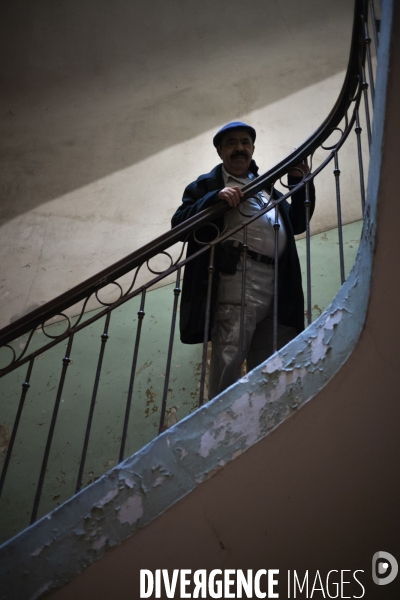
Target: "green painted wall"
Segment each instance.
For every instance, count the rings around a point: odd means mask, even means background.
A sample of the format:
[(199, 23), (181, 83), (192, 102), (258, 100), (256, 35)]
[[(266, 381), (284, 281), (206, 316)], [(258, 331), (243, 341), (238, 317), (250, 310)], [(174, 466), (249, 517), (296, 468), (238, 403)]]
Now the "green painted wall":
[[(62, 367), (66, 342), (37, 357), (31, 379), (31, 386), (27, 395), (0, 506), (0, 542), (7, 539), (28, 525)], [(75, 336), (65, 382), (38, 515), (44, 515), (74, 494), (96, 370), (104, 324), (102, 318)], [(113, 312), (111, 320), (84, 473), (83, 484), (87, 485), (117, 464), (136, 333), (139, 299), (133, 299)], [(167, 346), (171, 324), (174, 284), (150, 291), (147, 295), (135, 384), (129, 424), (125, 456), (131, 455), (157, 435), (165, 377)], [(185, 346), (180, 343), (177, 329), (175, 336), (168, 393), (166, 425), (170, 426), (197, 408), (202, 346)], [(312, 299), (313, 319), (317, 318), (328, 305), (340, 287), (338, 230), (331, 230), (311, 237)], [(1, 379), (0, 428), (1, 463), (5, 457), (27, 367), (25, 366)], [(362, 222), (345, 225), (343, 231), (346, 277), (353, 265), (361, 233)], [(305, 283), (305, 238), (297, 242)], [(32, 347), (41, 347), (44, 339), (43, 333), (35, 333)], [(63, 331), (63, 323), (50, 326), (52, 335)], [(23, 348), (24, 340), (17, 342)]]
[[(311, 288), (312, 320), (316, 319), (329, 304), (341, 286), (339, 252), (338, 229), (333, 229), (328, 231), (311, 236)], [(360, 240), (362, 228), (362, 220), (346, 225), (342, 228), (345, 272), (345, 277), (347, 277), (354, 263)], [(306, 293), (306, 239), (297, 240), (297, 247), (302, 269), (303, 288)]]

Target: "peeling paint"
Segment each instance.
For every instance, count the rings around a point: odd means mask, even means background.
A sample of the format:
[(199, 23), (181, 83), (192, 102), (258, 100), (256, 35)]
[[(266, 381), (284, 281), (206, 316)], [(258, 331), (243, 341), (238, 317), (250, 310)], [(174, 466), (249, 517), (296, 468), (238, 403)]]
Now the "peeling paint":
[(91, 531), (87, 531), (85, 535), (89, 538), (93, 539), (94, 538), (98, 535), (101, 534), (101, 527), (97, 526)]
[(166, 478), (163, 476), (159, 476), (155, 481), (152, 486), (153, 487), (154, 487), (158, 486), (162, 484)]
[(7, 452), (10, 441), (10, 433), (9, 428), (3, 425), (0, 425), (0, 453), (5, 453)]
[(270, 402), (274, 402), (281, 398), (289, 387), (298, 381), (301, 382), (303, 378), (307, 375), (308, 371), (305, 367), (301, 368), (295, 368), (289, 371), (283, 371), (279, 373), (279, 377), (274, 389), (271, 392), (269, 400)]
[(93, 542), (91, 548), (94, 550), (98, 550), (104, 547), (108, 540), (108, 536), (103, 535), (97, 540)]
[(283, 367), (283, 361), (281, 356), (279, 355), (275, 355), (268, 361), (267, 362), (261, 369), (262, 372), (271, 374), (273, 372), (281, 370)]
[(85, 535), (86, 532), (85, 531), (83, 528), (77, 528), (73, 530), (73, 534), (77, 536), (77, 537), (81, 537)]
[(333, 315), (328, 315), (324, 325), (319, 328), (316, 338), (313, 338), (311, 342), (311, 358), (314, 365), (324, 358), (328, 350), (328, 345), (330, 341), (331, 337), (325, 338), (326, 331), (330, 331), (341, 321), (342, 317), (342, 311), (337, 310)]
[(250, 396), (247, 392), (232, 404), (231, 410), (222, 412), (201, 437), (198, 453), (204, 458), (208, 457), (213, 450), (217, 449), (220, 444), (227, 442), (229, 445), (234, 443), (239, 436), (245, 436), (245, 446), (251, 445), (259, 437), (260, 431), (260, 414), (266, 403), (265, 397), (261, 396)]
[(219, 416), (209, 429), (203, 435), (201, 439), (200, 446), (198, 453), (204, 458), (207, 458), (213, 449), (217, 448), (220, 442), (224, 441), (226, 434), (225, 430), (229, 423), (229, 416), (227, 412), (222, 412)]
[(143, 508), (142, 497), (137, 494), (128, 499), (120, 508), (118, 514), (118, 521), (122, 524), (127, 523), (130, 525), (132, 525), (139, 519), (143, 516)]
[(171, 408), (166, 411), (166, 427), (168, 428), (172, 426), (176, 423), (178, 422), (177, 408), (176, 406), (172, 406)]
[(123, 480), (125, 484), (128, 488), (133, 489), (135, 484), (132, 478), (128, 476), (127, 476), (123, 478)]
[(95, 508), (101, 508), (103, 507), (111, 501), (118, 493), (118, 488), (113, 488), (115, 489), (110, 490), (105, 496), (94, 505)]

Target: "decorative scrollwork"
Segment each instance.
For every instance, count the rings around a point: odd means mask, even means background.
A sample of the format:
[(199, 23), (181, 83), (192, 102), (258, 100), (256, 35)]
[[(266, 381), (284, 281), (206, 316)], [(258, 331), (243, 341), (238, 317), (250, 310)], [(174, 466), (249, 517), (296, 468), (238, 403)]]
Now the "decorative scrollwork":
[(127, 297), (130, 293), (134, 286), (139, 272), (141, 268), (143, 265), (143, 263), (136, 268), (131, 284), (127, 290), (123, 295), (123, 297)]
[(76, 322), (74, 323), (74, 327), (78, 326), (82, 318), (86, 307), (89, 300), (92, 296), (92, 294), (90, 294), (85, 300), (78, 318)]
[(19, 362), (23, 357), (27, 351), (34, 333), (36, 330), (36, 328), (35, 328), (31, 330), (27, 341), (26, 342), (22, 352), (18, 357), (15, 362)]
[[(324, 146), (324, 144), (321, 144), (321, 148), (327, 151), (336, 149), (337, 147), (340, 143), (342, 139), (345, 134), (343, 130), (339, 127), (336, 127), (331, 129), (329, 135), (326, 139), (325, 141), (336, 131), (340, 131), (341, 135), (339, 139), (336, 143), (331, 146)], [(346, 116), (347, 118), (347, 113)]]
[[(108, 307), (113, 305), (121, 299), (123, 295), (123, 290), (120, 284), (115, 281), (109, 283), (105, 286), (95, 292), (95, 296), (97, 300), (102, 306), (106, 306)], [(104, 289), (109, 286), (108, 285), (114, 285), (118, 288), (120, 292), (119, 296), (115, 301), (115, 299), (111, 302), (108, 303), (101, 300), (98, 295), (100, 291), (104, 291)]]
[[(65, 333), (71, 329), (71, 323), (69, 317), (64, 313), (59, 313), (53, 316), (55, 316), (55, 317), (59, 316), (64, 317), (67, 323), (67, 325), (66, 329), (57, 335), (52, 335), (48, 333), (46, 333), (45, 328), (46, 326), (46, 322), (42, 323), (40, 327), (45, 336), (49, 338), (50, 339), (56, 339), (65, 334)], [(52, 323), (47, 325), (47, 327), (55, 325), (55, 323)]]
[[(297, 171), (301, 174), (299, 175), (303, 178), (301, 180), (297, 185), (303, 182), (306, 176), (306, 175), (303, 170), (299, 167), (295, 166), (290, 168), (290, 171)], [(290, 186), (282, 181), (282, 176), (279, 181), (282, 186), (287, 189), (291, 189), (289, 188), (293, 186)]]
[[(146, 262), (148, 270), (152, 273), (156, 275), (160, 275), (164, 273), (173, 266), (174, 262), (173, 263), (173, 259), (169, 253), (165, 251), (163, 251), (154, 256)], [(170, 262), (169, 266), (167, 268), (160, 270), (162, 271), (157, 271), (153, 269), (149, 266), (149, 261), (161, 255), (167, 256), (169, 258)]]
[[(24, 356), (27, 351), (31, 341), (33, 335), (36, 330), (35, 328), (30, 331), (27, 341), (24, 343), (20, 341), (20, 347), (22, 347), (22, 352), (17, 356), (15, 349), (10, 344), (6, 344), (0, 349), (6, 348), (11, 351), (12, 354), (11, 359), (8, 363), (0, 367), (0, 373), (5, 369), (6, 369), (12, 365), (17, 365)], [(21, 346), (23, 343), (23, 347)]]
[[(203, 246), (207, 245), (216, 240), (221, 236), (221, 232), (219, 228), (215, 223), (211, 222), (207, 222), (203, 224), (202, 223), (201, 227), (197, 228), (193, 231), (193, 238), (199, 245), (203, 245)], [(197, 232), (205, 227), (205, 226), (209, 226), (213, 228), (217, 231), (215, 238), (206, 241), (202, 241), (197, 238)]]
[(313, 171), (313, 165), (314, 155), (316, 150), (314, 150), (308, 158), (309, 160), (309, 173), (312, 173)]
[(3, 346), (2, 347), (0, 350), (7, 349), (11, 351), (11, 360), (5, 364), (0, 367), (0, 373), (1, 371), (1, 370), (6, 368), (16, 362), (16, 353), (13, 347), (8, 344), (7, 344)]
[(357, 100), (358, 96), (360, 93), (361, 89), (360, 87), (361, 79), (359, 74), (358, 74), (354, 76), (354, 78), (357, 82), (356, 91), (354, 95), (349, 94), (349, 96), (348, 96), (351, 101), (351, 102), (355, 102)]
[(179, 254), (177, 258), (174, 262), (173, 264), (174, 266), (178, 265), (182, 257), (186, 246), (187, 238), (186, 238), (184, 243), (182, 244), (180, 253)]

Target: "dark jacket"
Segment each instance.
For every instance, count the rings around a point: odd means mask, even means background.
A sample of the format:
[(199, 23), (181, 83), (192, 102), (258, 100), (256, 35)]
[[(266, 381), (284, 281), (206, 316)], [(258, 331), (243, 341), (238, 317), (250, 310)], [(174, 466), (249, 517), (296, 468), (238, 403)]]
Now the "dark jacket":
[[(292, 202), (282, 201), (279, 205), (279, 211), (287, 233), (287, 247), (279, 261), (278, 270), (278, 320), (280, 324), (294, 327), (299, 334), (304, 328), (304, 300), (300, 266), (294, 236), (305, 231), (306, 225), (304, 204), (305, 192), (303, 188), (292, 196)], [(180, 324), (181, 342), (190, 344), (203, 342), (206, 304), (209, 252), (205, 252), (185, 265), (180, 313)], [(225, 187), (222, 172), (222, 162), (208, 174), (202, 175), (185, 189), (181, 205), (172, 218), (172, 228), (205, 209), (219, 202), (218, 192)], [(216, 230), (210, 226), (203, 226), (196, 236), (203, 241), (209, 241), (215, 238)], [(213, 299), (211, 310), (215, 304), (218, 276), (219, 245), (216, 246), (215, 263), (216, 270), (213, 280)], [(191, 256), (202, 247), (190, 236), (188, 240), (187, 256)], [(315, 193), (314, 186), (311, 182), (309, 186), (312, 216), (315, 204)], [(213, 222), (219, 229), (223, 231), (224, 215)], [(289, 177), (289, 185), (292, 186), (300, 182), (298, 177)], [(257, 176), (258, 170), (257, 165), (252, 161), (249, 169)], [(283, 195), (275, 189), (272, 198), (277, 199)]]

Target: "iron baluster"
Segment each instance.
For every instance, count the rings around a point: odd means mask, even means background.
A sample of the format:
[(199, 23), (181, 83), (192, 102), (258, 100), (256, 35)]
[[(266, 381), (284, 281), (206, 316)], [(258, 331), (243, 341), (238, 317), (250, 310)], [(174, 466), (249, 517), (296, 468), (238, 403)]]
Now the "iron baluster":
[(344, 262), (343, 243), (342, 228), (341, 209), (340, 186), (340, 172), (339, 168), (338, 155), (337, 151), (335, 151), (334, 156), (334, 171), (336, 190), (337, 211), (338, 229), (339, 248), (340, 268), (341, 280), (341, 284), (343, 284), (345, 280)]
[(307, 322), (310, 326), (312, 319), (312, 304), (311, 281), (311, 262), (310, 221), (310, 217), (311, 203), (309, 195), (309, 185), (308, 181), (305, 185), (305, 200), (304, 204), (305, 208), (306, 232), (306, 260), (307, 282)]
[(119, 458), (119, 462), (122, 462), (124, 456), (127, 433), (132, 397), (135, 379), (137, 362), (142, 326), (143, 319), (145, 315), (144, 308), (145, 304), (146, 290), (144, 289), (141, 296), (141, 302), (139, 310), (137, 314), (138, 316), (138, 321), (132, 365), (126, 407), (123, 427)]
[(101, 372), (106, 343), (108, 339), (108, 332), (111, 314), (111, 310), (107, 314), (104, 330), (101, 336), (101, 344), (99, 357), (96, 372), (94, 386), (90, 406), (84, 441), (80, 463), (75, 493), (78, 493), (81, 489), (83, 473), (86, 459), (87, 451), (91, 429), (94, 411), (97, 395)]
[(273, 228), (274, 230), (274, 294), (273, 317), (273, 351), (276, 352), (278, 348), (278, 282), (279, 270), (278, 266), (279, 248), (279, 231), (280, 227), (279, 220), (279, 215), (278, 204), (275, 207), (275, 216)]
[(356, 124), (355, 131), (357, 138), (358, 160), (359, 165), (360, 187), (361, 196), (362, 212), (364, 215), (365, 205), (365, 188), (364, 177), (363, 162), (361, 140), (361, 135), (362, 129), (360, 125), (358, 109), (356, 109)]
[(210, 251), (210, 260), (208, 270), (207, 295), (206, 302), (205, 327), (203, 344), (202, 363), (202, 367), (200, 383), (199, 398), (199, 407), (203, 405), (204, 400), (205, 378), (206, 373), (207, 351), (210, 323), (210, 318), (212, 294), (212, 290), (213, 278), (215, 270), (214, 264), (215, 256), (215, 245), (212, 245)]
[(69, 338), (65, 355), (62, 361), (62, 370), (59, 384), (51, 421), (44, 454), (43, 460), (38, 482), (30, 524), (34, 523), (37, 518), (37, 514), (41, 496), (46, 470), (56, 423), (62, 393), (68, 366), (71, 361), (70, 357), (74, 335), (72, 334)]
[(368, 88), (368, 84), (365, 77), (365, 70), (363, 66), (362, 68), (362, 84), (361, 86), (363, 91), (365, 108), (366, 121), (367, 125), (367, 130), (369, 147), (370, 149), (371, 143), (371, 127), (369, 107), (368, 96), (367, 92)]
[(170, 334), (166, 368), (163, 394), (160, 419), (159, 432), (160, 434), (164, 429), (164, 424), (168, 392), (173, 346), (175, 331), (179, 294), (181, 293), (180, 286), (181, 271), (178, 267), (175, 287), (173, 291), (174, 295), (174, 300)]
[(19, 424), (27, 393), (30, 387), (30, 381), (34, 360), (34, 356), (30, 361), (28, 367), (27, 372), (24, 383), (22, 385), (22, 390), (20, 400), (17, 411), (11, 436), (4, 463), (0, 480), (0, 497), (2, 492), (8, 468), (12, 453)]
[(245, 313), (245, 309), (246, 301), (245, 303), (246, 289), (246, 278), (247, 256), (248, 247), (247, 240), (247, 226), (245, 225), (243, 229), (243, 255), (242, 278), (241, 301), (240, 326), (239, 333), (239, 344), (240, 356), (244, 355), (243, 354), (243, 343), (244, 333)]

